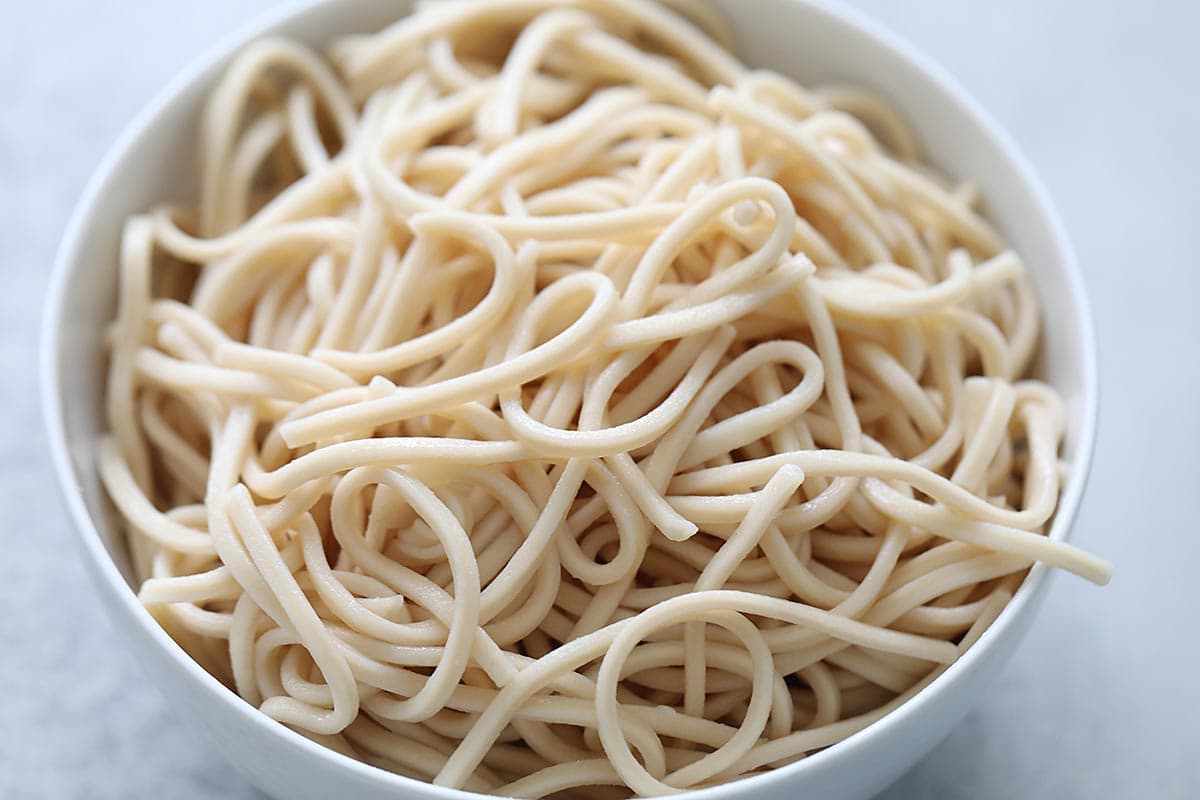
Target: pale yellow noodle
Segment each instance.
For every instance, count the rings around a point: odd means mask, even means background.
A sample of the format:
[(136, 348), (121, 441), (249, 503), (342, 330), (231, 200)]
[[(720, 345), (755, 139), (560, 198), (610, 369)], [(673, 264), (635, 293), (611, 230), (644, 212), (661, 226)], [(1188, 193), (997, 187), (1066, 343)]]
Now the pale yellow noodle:
[(112, 327), (100, 476), (126, 526), (144, 605), (199, 662), (264, 713), (346, 756), (436, 784), (517, 797), (599, 793), (665, 794), (775, 768), (844, 739), (908, 700), (980, 636), (1037, 560), (1106, 583), (1108, 563), (1046, 536), (1065, 479), (1058, 456), (1067, 414), (1056, 392), (1025, 374), (1037, 348), (1039, 312), (1025, 264), (975, 208), (973, 186), (952, 186), (921, 162), (918, 140), (887, 102), (852, 87), (805, 88), (774, 73), (746, 70), (727, 50), (720, 15), (671, 0), (464, 0), (427, 5), (380, 33), (335, 41), (329, 61), (293, 41), (265, 39), (237, 56), (211, 94), (197, 137), (201, 192), (191, 207), (131, 218), (122, 237), (118, 318)]

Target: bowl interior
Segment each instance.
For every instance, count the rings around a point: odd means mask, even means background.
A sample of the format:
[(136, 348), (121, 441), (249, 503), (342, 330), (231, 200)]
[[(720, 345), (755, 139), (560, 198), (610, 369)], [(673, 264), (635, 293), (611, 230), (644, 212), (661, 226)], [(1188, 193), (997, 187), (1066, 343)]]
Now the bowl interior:
[[(949, 175), (971, 179), (981, 188), (987, 214), (1028, 263), (1042, 304), (1044, 326), (1037, 375), (1056, 387), (1066, 400), (1069, 420), (1063, 454), (1073, 473), (1050, 535), (1064, 539), (1077, 507), (1090, 455), (1095, 413), (1095, 362), (1086, 300), (1070, 250), (1040, 187), (1007, 138), (942, 71), (866, 19), (810, 0), (757, 0), (753, 4), (716, 0), (733, 24), (741, 56), (754, 66), (768, 67), (807, 84), (830, 82), (853, 83), (875, 89), (901, 109), (915, 129), (928, 159)], [(403, 12), (408, 4), (391, 0), (310, 1), (264, 18), (223, 42), (204, 60), (167, 87), (116, 144), (86, 192), (71, 223), (58, 258), (43, 337), (43, 391), (50, 437), (66, 498), (102, 580), (133, 585), (125, 543), (113, 511), (99, 483), (95, 467), (95, 445), (104, 428), (104, 332), (115, 311), (118, 241), (124, 218), (164, 202), (189, 202), (194, 190), (194, 140), (202, 99), (233, 51), (266, 31), (286, 35), (320, 46), (341, 33), (374, 31)], [(948, 672), (944, 679), (985, 648), (991, 635), (1008, 624), (1045, 571), (1036, 569), (1018, 596), (976, 648)], [(129, 613), (142, 614), (144, 626), (155, 625), (127, 592)], [(840, 744), (819, 755), (833, 758)], [(814, 757), (790, 769), (803, 769)], [(870, 735), (875, 725), (853, 738)]]

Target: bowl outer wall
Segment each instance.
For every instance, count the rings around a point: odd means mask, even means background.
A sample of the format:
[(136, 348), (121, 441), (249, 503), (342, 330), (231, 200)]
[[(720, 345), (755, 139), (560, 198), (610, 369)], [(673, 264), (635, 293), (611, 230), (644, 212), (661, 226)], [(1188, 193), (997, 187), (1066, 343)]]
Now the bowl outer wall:
[[(268, 31), (319, 44), (340, 33), (375, 30), (408, 5), (382, 0), (310, 0), (273, 11), (223, 41), (164, 89), (118, 140), (88, 186), (70, 222), (55, 264), (42, 336), (42, 392), (50, 444), (61, 487), (83, 547), (88, 568), (118, 628), (114, 642), (130, 650), (164, 692), (232, 763), (265, 792), (284, 798), (380, 798), (402, 796), (443, 800), (480, 797), (392, 775), (330, 751), (266, 718), (223, 687), (173, 642), (134, 598), (122, 535), (95, 473), (95, 444), (103, 429), (103, 331), (115, 308), (116, 255), (123, 218), (165, 200), (183, 200), (194, 192), (193, 163), (177, 154), (191, 152), (202, 99), (233, 52)], [(952, 79), (909, 46), (858, 13), (814, 0), (718, 0), (735, 26), (741, 54), (754, 66), (768, 66), (809, 83), (833, 81), (864, 85), (880, 91), (904, 110), (936, 165), (951, 174), (974, 179), (982, 187), (988, 213), (1029, 264), (1042, 303), (1045, 328), (1038, 372), (1065, 395), (1069, 420), (1064, 453), (1072, 472), (1050, 535), (1065, 540), (1081, 499), (1093, 447), (1097, 402), (1096, 358), (1089, 310), (1078, 268), (1061, 226), (1033, 172), (1005, 134)], [(858, 734), (801, 762), (763, 775), (687, 794), (689, 800), (730, 800), (748, 797), (783, 800), (800, 792), (830, 800), (857, 800), (875, 795), (933, 747), (970, 708), (1015, 648), (1044, 592), (1048, 570), (1039, 564), (983, 639), (916, 698)]]

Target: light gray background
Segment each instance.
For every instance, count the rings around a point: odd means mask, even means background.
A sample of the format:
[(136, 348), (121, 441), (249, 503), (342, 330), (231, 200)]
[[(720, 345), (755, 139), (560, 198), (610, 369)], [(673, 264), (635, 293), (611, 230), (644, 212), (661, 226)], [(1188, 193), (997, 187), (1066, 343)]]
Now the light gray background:
[[(1077, 245), (1096, 312), (1102, 356), (1102, 412), (1098, 455), (1075, 541), (1117, 562), (1116, 578), (1105, 590), (1059, 575), (1031, 634), (991, 691), (947, 740), (882, 798), (1200, 798), (1200, 697), (1198, 627), (1200, 384), (1200, 271), (1196, 262), (1200, 165), (1200, 4), (1179, 0), (965, 3), (942, 0), (853, 0), (948, 67), (1014, 135), (1043, 177)], [(171, 3), (70, 1), (5, 3), (0, 16), (0, 377), (0, 710), (0, 798), (261, 798), (178, 719), (113, 633), (87, 583), (45, 456), (35, 378), (36, 330), (48, 272), (58, 237), (89, 174), (122, 127), (175, 72), (225, 34), (268, 6), (272, 0), (213, 0)]]

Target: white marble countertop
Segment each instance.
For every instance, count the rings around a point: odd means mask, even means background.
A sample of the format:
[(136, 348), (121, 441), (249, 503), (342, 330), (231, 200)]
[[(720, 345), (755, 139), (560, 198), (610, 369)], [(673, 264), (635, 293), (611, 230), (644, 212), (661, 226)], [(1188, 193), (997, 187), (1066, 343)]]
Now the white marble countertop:
[[(945, 0), (853, 0), (947, 66), (1008, 127), (1041, 173), (1077, 245), (1096, 312), (1102, 351), (1102, 415), (1098, 455), (1075, 541), (1117, 562), (1116, 579), (1104, 590), (1059, 575), (1033, 629), (990, 693), (938, 748), (882, 798), (1200, 798), (1200, 663), (1197, 497), (1200, 492), (1200, 358), (1200, 274), (1195, 237), (1200, 171), (1200, 3), (1164, 0), (956, 3)], [(146, 678), (116, 638), (83, 573), (45, 454), (36, 384), (36, 328), (52, 254), (71, 207), (102, 153), (139, 108), (183, 65), (272, 0), (208, 0), (203, 3), (59, 0), (6, 4), (0, 23), (0, 296), (0, 537), (0, 798), (249, 798), (262, 796), (200, 742)]]

